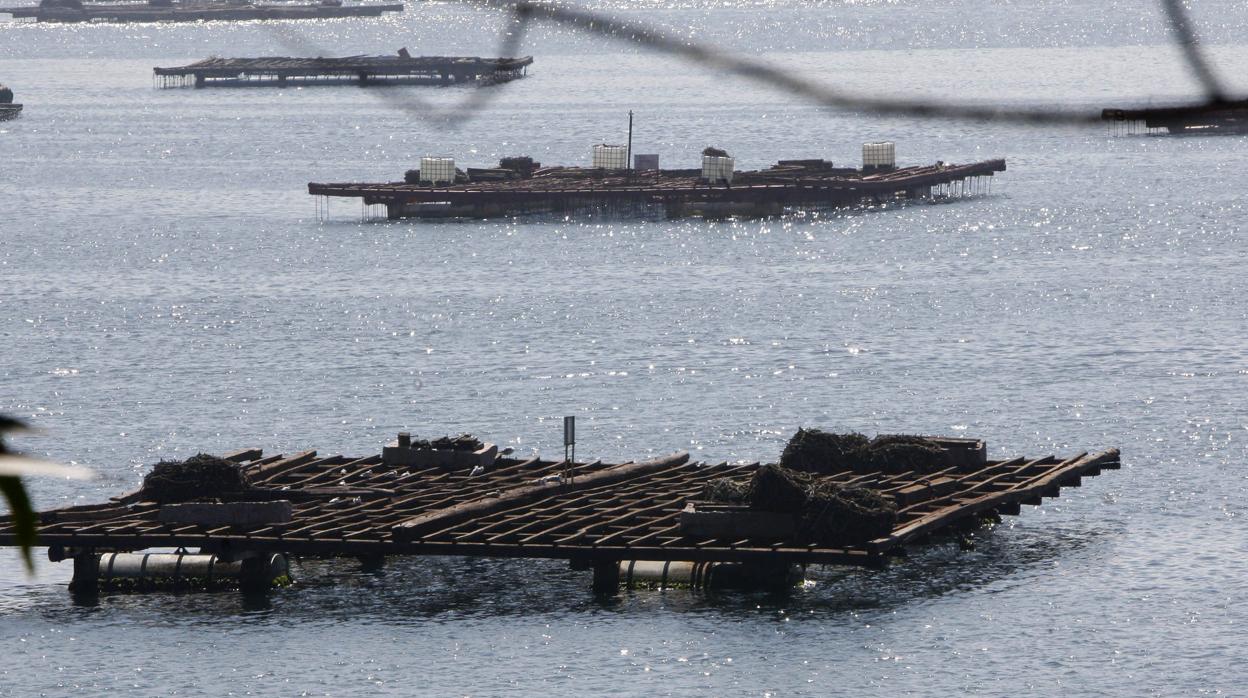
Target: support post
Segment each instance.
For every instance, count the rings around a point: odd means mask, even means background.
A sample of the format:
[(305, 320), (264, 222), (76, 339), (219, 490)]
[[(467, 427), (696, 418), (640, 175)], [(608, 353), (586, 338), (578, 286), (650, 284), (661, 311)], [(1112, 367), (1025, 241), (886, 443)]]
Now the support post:
[(379, 553), (370, 553), (357, 556), (363, 572), (377, 572), (382, 570), (385, 566), (386, 559), (384, 555)]
[(99, 555), (92, 549), (87, 549), (76, 553), (73, 558), (73, 577), (68, 587), (73, 595), (92, 595), (98, 593), (99, 585)]
[(593, 580), (592, 587), (594, 595), (614, 595), (618, 593), (620, 583), (619, 562), (615, 560), (595, 560), (593, 564)]
[(266, 593), (270, 590), (272, 581), (269, 576), (269, 555), (248, 555), (241, 560), (239, 581), (240, 591), (250, 594)]

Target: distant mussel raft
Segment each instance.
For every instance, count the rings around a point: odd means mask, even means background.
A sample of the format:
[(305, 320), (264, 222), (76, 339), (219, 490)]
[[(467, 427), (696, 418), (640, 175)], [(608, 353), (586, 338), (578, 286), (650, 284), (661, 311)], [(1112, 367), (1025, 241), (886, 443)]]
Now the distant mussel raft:
[(168, 88), (192, 86), (198, 88), (218, 86), (291, 87), (344, 84), (365, 86), (406, 85), (492, 85), (522, 78), (533, 61), (531, 56), (495, 58), (459, 56), (411, 56), (404, 47), (395, 55), (365, 55), (341, 57), (311, 57), (209, 58), (181, 66), (152, 68), (157, 87)]
[(549, 214), (576, 214), (650, 218), (702, 217), (707, 218), (772, 216), (827, 208), (881, 205), (916, 201), (937, 202), (989, 193), (992, 176), (1007, 169), (1003, 159), (958, 165), (941, 162), (928, 166), (896, 167), (893, 142), (865, 144), (862, 167), (839, 167), (824, 159), (781, 160), (765, 170), (736, 171), (734, 158), (718, 147), (703, 148), (698, 166), (685, 169), (659, 169), (659, 155), (637, 153), (629, 163), (630, 146), (603, 143), (592, 145), (589, 167), (539, 165), (527, 157), (504, 157), (496, 167), (446, 170), (440, 163), (456, 161), (449, 155), (425, 156), (420, 169), (407, 170), (401, 183), (308, 183), (308, 193), (323, 198), (326, 212), (331, 198), (360, 198), (366, 206), (384, 206), (387, 218), (483, 218)]

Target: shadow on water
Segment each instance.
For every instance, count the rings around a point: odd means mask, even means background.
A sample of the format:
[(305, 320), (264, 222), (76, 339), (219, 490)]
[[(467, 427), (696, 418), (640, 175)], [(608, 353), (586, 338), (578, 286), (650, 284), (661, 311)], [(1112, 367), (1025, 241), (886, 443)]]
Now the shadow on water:
[(614, 597), (595, 597), (590, 590), (590, 572), (573, 570), (566, 561), (435, 557), (390, 559), (384, 567), (371, 570), (352, 560), (305, 559), (294, 562), (295, 585), (264, 595), (246, 595), (233, 591), (205, 593), (163, 592), (132, 594), (102, 592), (97, 598), (72, 600), (64, 588), (41, 588), (26, 603), (50, 622), (72, 622), (90, 616), (94, 623), (206, 626), (243, 619), (250, 623), (305, 623), (406, 624), (451, 623), (503, 617), (574, 617), (583, 622), (607, 621), (616, 616), (677, 613), (756, 619), (760, 611), (783, 611), (793, 617), (817, 618), (856, 612), (897, 610), (911, 604), (962, 593), (992, 593), (1007, 590), (1060, 562), (1102, 554), (1118, 534), (1106, 530), (1047, 526), (1036, 530), (985, 528), (970, 534), (975, 548), (967, 550), (952, 537), (911, 549), (910, 554), (881, 570), (838, 567), (811, 567), (804, 585), (787, 593), (764, 592), (668, 590), (624, 590)]

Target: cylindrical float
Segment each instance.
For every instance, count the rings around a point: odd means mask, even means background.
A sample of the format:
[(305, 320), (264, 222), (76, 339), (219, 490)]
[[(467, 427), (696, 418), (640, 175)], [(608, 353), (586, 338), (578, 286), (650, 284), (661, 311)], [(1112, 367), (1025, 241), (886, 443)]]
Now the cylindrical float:
[(173, 587), (195, 589), (208, 589), (243, 586), (251, 588), (281, 586), (289, 582), (289, 566), (286, 557), (280, 554), (263, 555), (254, 560), (235, 560), (227, 563), (214, 555), (181, 553), (107, 553), (99, 556), (97, 584), (100, 588), (125, 590), (141, 590)]
[(620, 584), (626, 588), (685, 588), (697, 590), (745, 590), (790, 588), (800, 583), (804, 577), (804, 568), (796, 564), (755, 564), (723, 562), (651, 561), (621, 561), (619, 565)]

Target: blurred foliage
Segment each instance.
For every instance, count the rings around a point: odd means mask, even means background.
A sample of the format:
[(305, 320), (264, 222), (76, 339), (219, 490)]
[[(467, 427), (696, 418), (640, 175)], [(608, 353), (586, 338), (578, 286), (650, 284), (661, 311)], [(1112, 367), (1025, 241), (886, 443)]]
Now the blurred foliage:
[(47, 462), (10, 451), (4, 439), (7, 434), (18, 431), (26, 431), (30, 428), (22, 421), (0, 413), (0, 493), (6, 501), (10, 514), (14, 542), (19, 546), (27, 571), (34, 572), (33, 547), (38, 544), (37, 517), (22, 477), (49, 476), (79, 479), (91, 478), (91, 471), (77, 466), (66, 466)]

